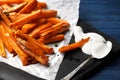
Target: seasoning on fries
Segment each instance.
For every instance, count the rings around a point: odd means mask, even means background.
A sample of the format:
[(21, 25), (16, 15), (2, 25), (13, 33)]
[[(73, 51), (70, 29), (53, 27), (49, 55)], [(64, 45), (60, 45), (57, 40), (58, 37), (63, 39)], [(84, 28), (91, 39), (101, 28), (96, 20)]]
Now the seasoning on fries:
[(54, 10), (47, 9), (47, 4), (44, 2), (39, 2), (36, 0), (0, 0), (0, 20), (1, 18), (0, 25), (0, 33), (1, 31), (0, 38), (0, 56), (4, 57), (5, 59), (7, 56), (7, 55), (4, 48), (6, 48), (8, 51), (9, 52), (19, 57), (21, 61), (24, 66), (40, 62), (39, 63), (46, 66), (49, 64), (49, 58), (47, 55), (47, 54), (52, 55), (54, 52), (53, 48), (47, 45), (47, 44), (64, 40), (64, 38), (65, 32), (69, 30), (70, 24), (65, 20), (64, 20), (57, 18), (57, 12), (58, 11)]

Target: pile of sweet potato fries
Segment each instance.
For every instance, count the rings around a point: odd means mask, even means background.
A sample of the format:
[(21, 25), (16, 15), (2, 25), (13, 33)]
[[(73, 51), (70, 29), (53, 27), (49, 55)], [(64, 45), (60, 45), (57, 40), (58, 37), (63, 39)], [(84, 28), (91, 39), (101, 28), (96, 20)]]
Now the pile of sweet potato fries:
[[(46, 44), (64, 40), (64, 32), (69, 30), (70, 25), (68, 22), (57, 17), (57, 11), (55, 10), (51, 10), (47, 9), (47, 4), (44, 2), (39, 2), (36, 0), (0, 0), (0, 41), (0, 55), (5, 58), (7, 57), (5, 50), (5, 48), (7, 49), (9, 53), (13, 54), (14, 56), (18, 55), (24, 65), (26, 65), (33, 64), (38, 62), (44, 65), (48, 65), (49, 58), (48, 57), (46, 54), (52, 54), (53, 52), (53, 48), (46, 45)], [(60, 48), (59, 51), (62, 52), (68, 51), (71, 50), (71, 48), (69, 50), (69, 46), (67, 46), (67, 51), (65, 47)], [(82, 45), (90, 39), (81, 40), (78, 46), (74, 48), (80, 47), (79, 45), (83, 46)], [(77, 45), (76, 44), (70, 45), (70, 47), (72, 46), (72, 48)]]

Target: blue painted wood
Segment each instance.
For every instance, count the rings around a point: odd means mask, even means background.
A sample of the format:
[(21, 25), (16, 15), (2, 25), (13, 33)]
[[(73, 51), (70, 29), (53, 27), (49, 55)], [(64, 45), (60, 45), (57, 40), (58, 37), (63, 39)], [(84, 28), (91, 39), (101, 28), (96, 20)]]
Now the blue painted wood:
[(86, 22), (91, 24), (94, 28), (95, 27), (105, 33), (110, 36), (116, 40), (120, 42), (120, 37), (119, 39), (120, 31), (120, 7), (119, 3), (120, 5), (120, 0), (81, 0), (80, 7), (80, 14), (79, 12), (80, 19), (82, 19)]
[[(81, 19), (88, 23), (99, 30), (103, 32), (107, 35), (111, 36), (114, 39), (120, 42), (120, 0), (81, 0), (80, 7), (79, 11), (80, 11), (79, 15), (80, 19)], [(120, 80), (120, 58), (119, 58), (113, 62), (110, 63), (112, 64), (109, 64), (103, 69), (90, 78), (89, 80)]]

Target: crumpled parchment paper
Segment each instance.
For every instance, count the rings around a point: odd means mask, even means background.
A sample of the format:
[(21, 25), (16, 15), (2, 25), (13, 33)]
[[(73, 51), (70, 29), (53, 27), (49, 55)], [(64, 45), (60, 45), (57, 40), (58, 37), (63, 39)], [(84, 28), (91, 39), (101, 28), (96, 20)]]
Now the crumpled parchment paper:
[[(39, 64), (34, 64), (27, 66), (23, 66), (19, 58), (17, 57), (19, 56), (11, 57), (13, 56), (6, 51), (7, 53), (7, 58), (4, 58), (0, 57), (0, 61), (3, 62), (4, 62), (12, 66), (20, 69), (24, 71), (28, 72), (28, 73), (38, 77), (41, 78), (48, 80), (54, 80), (55, 78), (60, 65), (63, 59), (64, 55), (59, 53), (58, 51), (59, 47), (60, 47), (69, 43), (70, 40), (72, 35), (72, 30), (73, 28), (77, 23), (79, 15), (79, 6), (80, 0), (37, 0), (39, 1), (46, 2), (48, 6), (48, 9), (53, 10), (51, 9), (59, 11), (58, 12), (58, 16), (62, 19), (66, 20), (70, 23), (71, 27), (70, 25), (70, 30), (66, 33), (65, 38), (66, 39), (61, 42), (60, 42), (53, 44), (48, 45), (54, 48), (54, 50), (55, 54), (51, 55), (49, 55), (49, 62), (50, 66), (48, 67), (46, 67), (38, 63)], [(54, 45), (58, 45), (57, 47)]]

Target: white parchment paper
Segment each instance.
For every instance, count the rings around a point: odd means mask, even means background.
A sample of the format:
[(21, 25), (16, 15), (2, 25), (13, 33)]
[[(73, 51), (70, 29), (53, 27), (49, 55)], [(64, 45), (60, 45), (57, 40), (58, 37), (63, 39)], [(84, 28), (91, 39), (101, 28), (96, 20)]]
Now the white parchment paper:
[[(14, 57), (6, 51), (7, 53), (7, 58), (4, 58), (0, 57), (0, 61), (3, 62), (4, 62), (15, 67), (25, 71), (31, 74), (40, 78), (42, 78), (48, 80), (54, 80), (55, 78), (60, 65), (63, 59), (64, 55), (60, 54), (58, 51), (59, 47), (60, 47), (69, 43), (70, 40), (72, 35), (72, 31), (73, 27), (77, 24), (79, 11), (79, 6), (80, 0), (37, 0), (39, 1), (46, 2), (48, 6), (48, 10), (49, 9), (57, 10), (58, 12), (58, 16), (62, 18), (61, 19), (67, 20), (70, 23), (71, 27), (70, 25), (70, 30), (66, 33), (65, 38), (65, 40), (61, 42), (57, 43), (48, 45), (54, 48), (54, 50), (55, 54), (51, 55), (49, 55), (49, 62), (50, 66), (48, 67), (46, 67), (38, 63), (39, 64), (34, 64), (27, 66), (23, 66), (19, 58), (17, 57), (19, 56)], [(59, 46), (55, 47), (56, 44)]]

